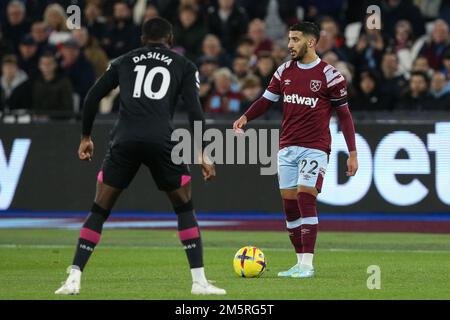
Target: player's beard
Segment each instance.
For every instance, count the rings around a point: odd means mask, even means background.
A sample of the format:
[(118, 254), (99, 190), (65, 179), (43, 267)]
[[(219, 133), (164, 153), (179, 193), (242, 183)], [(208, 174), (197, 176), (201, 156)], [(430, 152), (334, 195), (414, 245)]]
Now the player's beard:
[(302, 61), (305, 56), (307, 52), (307, 46), (305, 43), (300, 49), (298, 54), (297, 56), (292, 58), (292, 60), (297, 61)]

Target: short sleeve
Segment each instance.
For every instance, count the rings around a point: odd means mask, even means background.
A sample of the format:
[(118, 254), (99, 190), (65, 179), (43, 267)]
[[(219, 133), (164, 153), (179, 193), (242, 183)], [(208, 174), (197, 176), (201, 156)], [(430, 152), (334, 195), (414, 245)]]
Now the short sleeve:
[(269, 84), (263, 95), (263, 97), (271, 101), (276, 102), (278, 101), (281, 93), (280, 86), (280, 78), (276, 70), (274, 74), (275, 75), (273, 75)]

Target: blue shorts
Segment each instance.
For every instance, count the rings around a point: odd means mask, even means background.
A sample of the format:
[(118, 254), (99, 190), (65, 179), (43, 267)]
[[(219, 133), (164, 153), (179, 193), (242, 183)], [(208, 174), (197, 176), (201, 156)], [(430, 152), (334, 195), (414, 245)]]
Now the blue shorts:
[(298, 146), (289, 146), (278, 151), (278, 169), (279, 189), (290, 189), (297, 188), (297, 186), (315, 187), (320, 193), (323, 181), (325, 175), (328, 162), (328, 154), (323, 151), (315, 149), (311, 149)]

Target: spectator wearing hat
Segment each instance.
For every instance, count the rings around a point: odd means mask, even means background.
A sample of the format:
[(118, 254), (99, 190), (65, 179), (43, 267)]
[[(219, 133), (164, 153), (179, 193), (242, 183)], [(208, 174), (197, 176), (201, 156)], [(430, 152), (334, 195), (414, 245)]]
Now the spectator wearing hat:
[(185, 56), (192, 61), (196, 61), (201, 54), (201, 49), (199, 45), (203, 40), (207, 33), (205, 25), (199, 20), (197, 8), (193, 5), (181, 5), (178, 11), (179, 12), (177, 21), (174, 25), (174, 42), (175, 46), (179, 46), (185, 49)]
[(22, 1), (14, 0), (8, 3), (7, 8), (7, 12), (6, 21), (3, 22), (1, 26), (3, 36), (9, 47), (10, 47), (15, 51), (13, 52), (18, 52), (18, 47), (23, 37), (29, 32), (30, 28), (30, 24), (26, 17), (26, 8)]
[(239, 113), (241, 109), (242, 95), (237, 91), (232, 90), (233, 86), (233, 76), (231, 72), (228, 68), (221, 68), (216, 70), (213, 76), (214, 80), (214, 88), (209, 96), (205, 106), (205, 112), (210, 113), (220, 113), (224, 114), (235, 113)]
[(139, 28), (134, 24), (131, 11), (127, 3), (121, 1), (115, 3), (113, 9), (113, 18), (111, 23), (107, 28), (105, 35), (101, 40), (101, 44), (105, 50), (109, 58), (115, 58), (130, 51), (139, 47), (140, 45), (140, 38), (141, 32)]
[(73, 87), (74, 91), (79, 97), (79, 103), (75, 103), (75, 109), (79, 110), (83, 104), (86, 94), (95, 81), (95, 72), (93, 67), (81, 50), (77, 41), (73, 39), (70, 39), (63, 43), (60, 53), (62, 58), (60, 66), (65, 75), (69, 78)]
[(33, 110), (39, 119), (43, 117), (60, 118), (70, 117), (74, 113), (73, 102), (73, 93), (72, 86), (68, 78), (57, 72), (57, 63), (55, 57), (50, 53), (44, 53), (39, 60), (39, 74), (33, 82), (32, 88), (33, 106)]
[(420, 111), (429, 109), (430, 105), (432, 102), (432, 97), (429, 92), (429, 78), (426, 72), (422, 71), (412, 71), (409, 81), (409, 86), (407, 90), (402, 97), (400, 101), (397, 105), (397, 110), (410, 111)]
[(26, 35), (21, 41), (19, 47), (18, 63), (20, 68), (27, 73), (30, 78), (34, 78), (38, 71), (39, 48), (37, 44), (31, 35)]
[(30, 86), (29, 78), (25, 72), (19, 68), (17, 59), (15, 55), (5, 55), (2, 59), (2, 63), (1, 67), (2, 75), (0, 79), (0, 87), (2, 100), (0, 104), (2, 107), (3, 112), (9, 112), (10, 110), (23, 109), (30, 109), (31, 105)]

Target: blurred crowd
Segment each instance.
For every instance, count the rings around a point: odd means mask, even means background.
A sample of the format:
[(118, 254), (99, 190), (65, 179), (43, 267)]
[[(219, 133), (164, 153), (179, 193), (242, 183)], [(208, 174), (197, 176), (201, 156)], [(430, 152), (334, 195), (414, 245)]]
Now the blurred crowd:
[[(322, 59), (336, 67), (348, 81), (350, 108), (355, 111), (395, 111), (450, 110), (450, 0), (326, 0), (130, 0), (126, 1), (96, 0), (1, 0), (0, 5), (0, 57), (1, 61), (0, 110), (5, 120), (9, 114), (22, 116), (23, 121), (73, 118), (80, 114), (85, 96), (97, 78), (101, 76), (111, 60), (140, 45), (140, 25), (146, 19), (160, 15), (174, 24), (174, 50), (192, 60), (199, 68), (201, 84), (200, 93), (202, 104), (208, 117), (214, 117), (226, 114), (241, 114), (262, 94), (277, 67), (290, 58), (287, 48), (287, 31), (289, 26), (299, 21), (312, 21), (321, 26), (321, 36), (317, 50)], [(368, 29), (366, 8), (370, 5), (378, 5), (381, 9), (382, 29)], [(101, 103), (101, 113), (117, 112), (119, 103), (116, 90)], [(81, 28), (72, 29), (66, 8), (76, 4), (81, 10)], [(269, 118), (282, 111), (278, 103), (265, 117)]]

